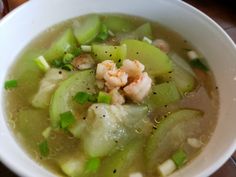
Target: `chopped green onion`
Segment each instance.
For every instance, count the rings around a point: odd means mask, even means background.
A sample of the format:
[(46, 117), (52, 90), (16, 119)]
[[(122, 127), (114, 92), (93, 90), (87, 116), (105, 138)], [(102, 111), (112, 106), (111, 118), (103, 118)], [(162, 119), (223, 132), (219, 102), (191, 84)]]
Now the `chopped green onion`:
[(62, 60), (64, 64), (67, 64), (71, 62), (75, 57), (74, 55), (70, 53), (66, 53), (63, 58)]
[(75, 68), (70, 64), (66, 64), (61, 67), (61, 68), (67, 71), (71, 71)]
[(108, 30), (108, 34), (113, 37), (114, 36), (116, 35), (110, 30)]
[(97, 102), (97, 96), (96, 94), (92, 94), (85, 92), (79, 92), (74, 96), (74, 100), (78, 103), (80, 104), (84, 104), (88, 102)]
[(46, 157), (49, 153), (48, 142), (46, 140), (42, 141), (39, 145), (39, 149), (41, 156), (42, 156)]
[(152, 44), (152, 40), (145, 36), (143, 38), (143, 42), (145, 42), (149, 44)]
[(91, 95), (86, 92), (78, 92), (74, 97), (74, 99), (77, 103), (82, 104), (84, 104), (88, 102), (90, 96)]
[(85, 169), (85, 173), (95, 173), (98, 169), (100, 166), (101, 161), (100, 160), (100, 159), (96, 157), (91, 159), (90, 159), (86, 162)]
[(96, 36), (96, 40), (101, 41), (105, 41), (109, 36), (109, 34), (108, 29), (106, 25), (102, 24), (100, 31), (100, 33)]
[(42, 135), (46, 140), (49, 136), (51, 131), (51, 127), (47, 127), (42, 133)]
[(205, 65), (202, 63), (200, 59), (194, 59), (190, 61), (190, 64), (192, 67), (200, 69), (204, 71), (209, 71), (209, 68)]
[(190, 60), (193, 60), (199, 58), (198, 54), (193, 50), (189, 50), (188, 52), (187, 50), (187, 55)]
[(68, 112), (65, 112), (61, 114), (60, 115), (60, 126), (62, 129), (66, 129), (74, 123), (76, 119), (75, 118), (71, 111), (66, 111)]
[(41, 70), (45, 72), (49, 70), (50, 68), (49, 64), (48, 63), (44, 57), (43, 56), (39, 56), (39, 57), (35, 59), (35, 61), (37, 65)]
[(195, 138), (188, 138), (187, 140), (188, 144), (194, 148), (200, 148), (203, 144), (201, 141)]
[(92, 51), (92, 47), (89, 45), (81, 45), (81, 48), (83, 52), (91, 52)]
[(7, 89), (11, 89), (17, 87), (18, 83), (17, 84), (17, 80), (7, 80), (9, 81), (5, 81), (4, 87), (7, 91)]
[(98, 95), (96, 94), (90, 94), (88, 100), (89, 102), (93, 102), (93, 103), (97, 102), (97, 99)]
[(76, 57), (80, 55), (82, 51), (81, 48), (75, 47), (77, 48), (75, 48), (71, 51), (71, 55), (72, 54)]
[(172, 159), (175, 163), (178, 168), (179, 168), (184, 165), (185, 162), (186, 164), (187, 158), (187, 154), (181, 149), (178, 150), (173, 154), (171, 158), (172, 158)]
[(169, 159), (167, 160), (160, 165), (158, 166), (158, 170), (161, 175), (161, 176), (165, 177), (169, 175), (175, 171), (176, 170), (176, 166), (173, 160), (171, 159)]
[(110, 104), (111, 102), (111, 97), (108, 93), (100, 91), (98, 95), (97, 103), (98, 102), (99, 103), (103, 103)]
[(64, 65), (61, 59), (56, 59), (52, 61), (51, 65), (56, 68), (60, 68)]

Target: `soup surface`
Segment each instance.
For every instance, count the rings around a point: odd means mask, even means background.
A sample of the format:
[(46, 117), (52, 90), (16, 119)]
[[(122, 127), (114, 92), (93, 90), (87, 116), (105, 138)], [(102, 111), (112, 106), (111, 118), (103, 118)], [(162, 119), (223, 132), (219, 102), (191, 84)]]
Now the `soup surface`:
[(123, 15), (105, 14), (98, 15), (94, 14), (72, 19), (52, 27), (41, 34), (26, 47), (9, 71), (5, 86), (6, 92), (5, 96), (8, 121), (18, 141), (33, 159), (58, 176), (87, 177), (110, 177), (114, 176), (127, 177), (142, 177), (166, 176), (190, 162), (201, 150), (209, 140), (217, 122), (218, 102), (218, 93), (212, 73), (204, 58), (184, 39), (172, 31), (156, 23), (137, 17)]

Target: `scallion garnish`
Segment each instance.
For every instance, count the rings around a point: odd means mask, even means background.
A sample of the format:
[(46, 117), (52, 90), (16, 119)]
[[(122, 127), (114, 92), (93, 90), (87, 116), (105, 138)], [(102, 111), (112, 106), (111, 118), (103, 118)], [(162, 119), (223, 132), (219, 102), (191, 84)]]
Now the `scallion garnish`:
[(71, 55), (72, 54), (76, 57), (80, 55), (82, 51), (81, 48), (75, 47), (77, 48), (75, 48), (71, 51)]
[(75, 118), (71, 111), (66, 111), (68, 112), (61, 113), (60, 116), (60, 126), (62, 129), (66, 129), (70, 126), (75, 122)]
[(109, 36), (109, 34), (108, 29), (106, 25), (102, 24), (99, 34), (96, 36), (96, 40), (99, 41), (105, 41)]
[(48, 138), (52, 129), (50, 128), (52, 127), (48, 127), (42, 132), (42, 136), (46, 139)]
[(7, 91), (7, 89), (11, 89), (17, 87), (18, 83), (17, 84), (17, 80), (7, 80), (9, 81), (5, 81), (4, 87)]
[(91, 45), (81, 45), (81, 48), (83, 52), (91, 52), (92, 50), (92, 49)]
[(187, 158), (187, 154), (181, 149), (178, 150), (173, 154), (171, 158), (172, 158), (172, 159), (175, 163), (178, 168), (179, 168), (184, 165), (185, 162), (186, 164)]
[(100, 166), (100, 164), (101, 162), (99, 158), (95, 157), (96, 158), (92, 158), (87, 161), (85, 165), (85, 173), (95, 173), (98, 169)]
[(97, 102), (97, 99), (98, 95), (96, 94), (90, 94), (88, 100), (89, 102), (93, 102), (93, 103)]
[(82, 104), (84, 104), (88, 102), (89, 100), (90, 94), (89, 94), (86, 92), (78, 92), (74, 97), (74, 99), (77, 103)]
[(103, 103), (110, 104), (111, 102), (111, 95), (108, 94), (108, 93), (100, 91), (98, 95), (97, 102), (99, 103)]
[(64, 65), (61, 59), (56, 59), (52, 61), (51, 65), (56, 68), (60, 68)]
[(152, 40), (145, 36), (143, 38), (143, 42), (145, 42), (149, 44), (152, 44)]
[(39, 147), (39, 149), (41, 156), (42, 156), (46, 157), (49, 153), (48, 143), (47, 140), (45, 140), (41, 142), (38, 147)]
[(66, 53), (63, 58), (62, 61), (64, 64), (67, 64), (71, 62), (75, 57), (74, 55), (70, 53)]
[(50, 66), (46, 60), (43, 56), (40, 56), (36, 58), (35, 61), (37, 65), (41, 70), (45, 72), (49, 70), (50, 68)]
[(75, 68), (70, 64), (66, 64), (61, 67), (61, 68), (68, 71), (71, 71)]
[(192, 67), (200, 69), (204, 71), (209, 71), (209, 68), (205, 65), (202, 63), (200, 59), (194, 59), (190, 61), (190, 64)]

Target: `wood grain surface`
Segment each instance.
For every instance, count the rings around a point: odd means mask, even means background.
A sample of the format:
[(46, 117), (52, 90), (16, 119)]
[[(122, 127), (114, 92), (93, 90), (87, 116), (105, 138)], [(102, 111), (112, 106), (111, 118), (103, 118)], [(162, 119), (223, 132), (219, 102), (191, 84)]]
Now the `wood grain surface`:
[[(235, 12), (236, 6), (234, 2), (236, 0), (183, 0), (186, 2), (192, 5), (200, 10), (209, 16), (219, 24), (229, 35), (233, 40), (236, 44), (236, 10)], [(228, 160), (218, 171), (211, 176), (212, 177), (236, 177), (236, 168), (235, 163), (232, 159), (236, 159), (236, 154), (235, 152), (231, 159)], [(0, 176), (3, 177), (17, 177), (17, 175), (16, 175), (8, 169), (1, 163), (0, 164)], [(8, 0), (8, 6), (10, 10), (11, 10), (23, 3), (27, 1), (28, 0)]]

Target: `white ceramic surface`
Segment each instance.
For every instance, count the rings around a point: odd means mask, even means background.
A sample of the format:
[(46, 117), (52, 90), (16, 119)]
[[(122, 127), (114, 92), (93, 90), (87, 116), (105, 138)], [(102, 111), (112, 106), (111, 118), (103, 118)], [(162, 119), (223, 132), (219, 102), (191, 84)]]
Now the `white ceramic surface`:
[(3, 108), (4, 103), (3, 96), (4, 92), (3, 85), (7, 70), (11, 65), (18, 54), (27, 44), (31, 40), (44, 30), (52, 25), (68, 19), (88, 13), (111, 12), (123, 13), (141, 16), (158, 22), (172, 29), (189, 41), (206, 57), (215, 75), (217, 84), (220, 92), (220, 108), (218, 125), (209, 143), (202, 153), (189, 165), (172, 175), (173, 177), (182, 176), (180, 177), (208, 176), (221, 166), (230, 156), (234, 151), (236, 147), (236, 56), (236, 48), (232, 41), (220, 27), (208, 17), (192, 7), (178, 0), (104, 0), (43, 0), (38, 1), (31, 0), (11, 13), (0, 22), (0, 81), (1, 95), (0, 100), (1, 104), (0, 113), (0, 160), (4, 163), (18, 174), (22, 176), (37, 177), (49, 177), (54, 175), (41, 167), (32, 160), (27, 155), (16, 142), (7, 124)]

